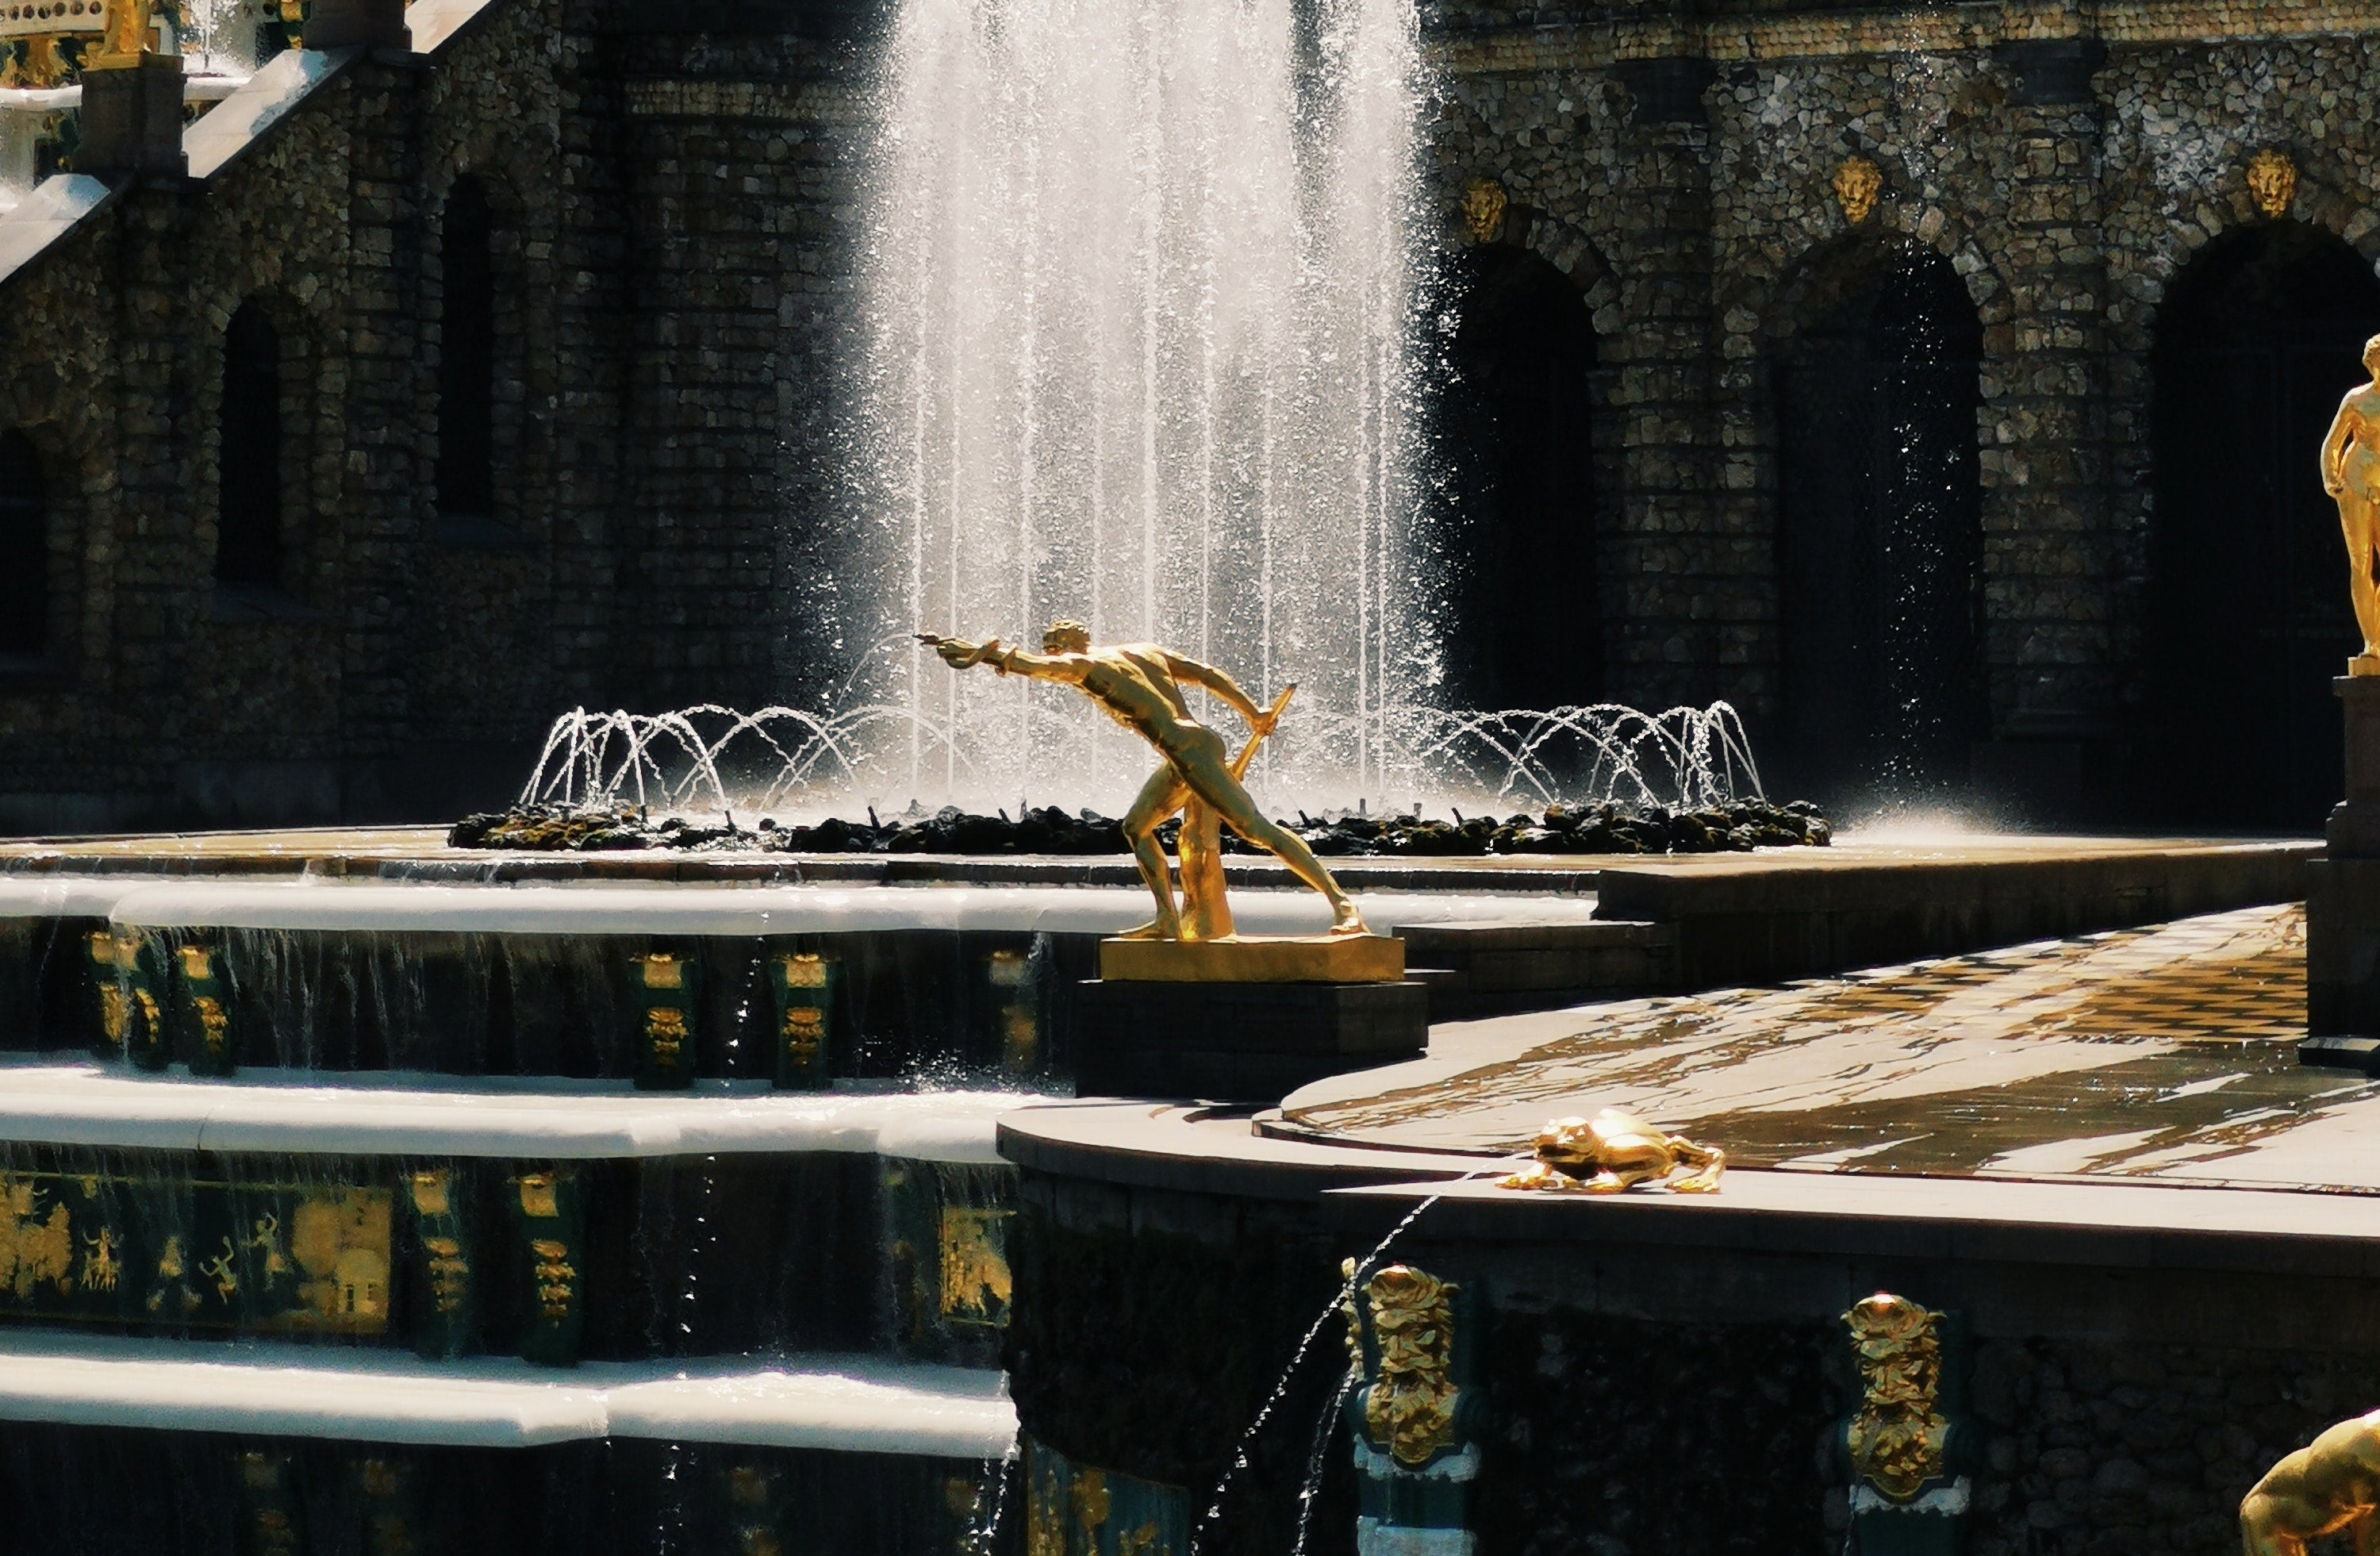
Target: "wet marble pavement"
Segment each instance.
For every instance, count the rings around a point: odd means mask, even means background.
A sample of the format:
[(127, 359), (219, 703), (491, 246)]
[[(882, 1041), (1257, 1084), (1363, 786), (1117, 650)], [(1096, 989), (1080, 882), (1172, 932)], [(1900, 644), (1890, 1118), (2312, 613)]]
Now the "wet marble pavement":
[(1281, 1130), (1410, 1149), (1520, 1152), (1547, 1119), (1615, 1105), (1632, 1108), (1728, 1152), (1731, 1164), (1813, 1171), (2044, 1178), (2110, 1176), (2263, 1186), (2380, 1190), (2380, 1087), (2347, 1072), (2300, 1067), (2294, 1047), (2303, 1029), (2303, 911), (2287, 904), (1772, 988), (1640, 1001), (1438, 1027), (1428, 1059), (1316, 1083), (1284, 1101)]

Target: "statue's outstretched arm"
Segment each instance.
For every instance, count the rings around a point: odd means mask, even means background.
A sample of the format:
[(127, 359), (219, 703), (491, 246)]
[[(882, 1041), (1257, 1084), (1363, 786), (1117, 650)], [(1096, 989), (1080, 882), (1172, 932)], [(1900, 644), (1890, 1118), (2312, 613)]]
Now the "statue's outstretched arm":
[(1071, 656), (1047, 656), (1003, 646), (996, 637), (978, 646), (964, 640), (922, 632), (915, 635), (922, 644), (935, 650), (951, 667), (963, 670), (989, 663), (1000, 675), (1014, 674), (1073, 684), (1081, 680), (1079, 662)]

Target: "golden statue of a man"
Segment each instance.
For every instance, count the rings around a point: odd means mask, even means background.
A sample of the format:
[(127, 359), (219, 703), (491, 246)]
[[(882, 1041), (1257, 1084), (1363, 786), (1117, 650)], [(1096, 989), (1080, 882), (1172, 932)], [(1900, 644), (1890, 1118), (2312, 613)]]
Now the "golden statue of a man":
[[(1264, 817), (1240, 780), (1257, 740), (1269, 734), (1286, 700), (1260, 710), (1228, 673), (1148, 642), (1094, 647), (1085, 626), (1062, 620), (1047, 628), (1040, 654), (1002, 646), (996, 638), (980, 645), (923, 633), (919, 638), (955, 670), (990, 663), (1000, 675), (1018, 675), (1077, 688), (1116, 722), (1149, 741), (1165, 761), (1142, 787), (1122, 826), (1142, 877), (1157, 902), (1155, 919), (1126, 933), (1131, 939), (1215, 940), (1230, 932), (1229, 912), (1222, 901), (1218, 822), (1279, 858), (1299, 881), (1323, 895), (1331, 908), (1333, 935), (1368, 934), (1358, 910), (1302, 840)], [(1255, 738), (1237, 759), (1228, 758), (1221, 736), (1192, 716), (1182, 688), (1184, 683), (1204, 687), (1245, 720)], [(1178, 908), (1157, 829), (1176, 812), (1184, 815), (1181, 836), (1183, 902)]]
[(2374, 580), (2375, 548), (2380, 548), (2380, 334), (2365, 342), (2362, 360), (2374, 381), (2350, 390), (2344, 397), (2321, 449), (2321, 473), (2325, 490), (2337, 502), (2349, 554), (2350, 599), (2363, 640), (2362, 652), (2349, 662), (2350, 675), (2380, 675), (2380, 587)]
[(85, 62), (87, 68), (121, 68), (138, 64), (142, 55), (153, 52), (152, 0), (106, 0), (103, 12), (103, 34), (99, 51)]

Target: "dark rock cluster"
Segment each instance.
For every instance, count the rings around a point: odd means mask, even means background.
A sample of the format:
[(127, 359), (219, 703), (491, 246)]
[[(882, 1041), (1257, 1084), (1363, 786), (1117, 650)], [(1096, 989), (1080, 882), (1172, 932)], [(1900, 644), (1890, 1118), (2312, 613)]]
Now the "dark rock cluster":
[[(1088, 809), (1069, 813), (1052, 806), (987, 816), (947, 807), (930, 814), (917, 808), (888, 821), (831, 818), (810, 826), (784, 826), (765, 816), (746, 826), (729, 813), (714, 825), (672, 816), (656, 821), (635, 808), (536, 805), (467, 817), (451, 830), (448, 842), (457, 847), (554, 851), (650, 849), (805, 853), (1111, 855), (1126, 851), (1119, 821)], [(1656, 805), (1636, 810), (1610, 804), (1482, 817), (1426, 818), (1416, 813), (1282, 820), (1319, 855), (1333, 857), (1477, 857), (1491, 854), (1646, 854), (1746, 851), (1760, 845), (1827, 845), (1832, 829), (1814, 805), (1750, 801), (1722, 808), (1673, 811)], [(1160, 831), (1170, 848), (1178, 832), (1178, 820)], [(1227, 833), (1226, 852), (1253, 851)]]

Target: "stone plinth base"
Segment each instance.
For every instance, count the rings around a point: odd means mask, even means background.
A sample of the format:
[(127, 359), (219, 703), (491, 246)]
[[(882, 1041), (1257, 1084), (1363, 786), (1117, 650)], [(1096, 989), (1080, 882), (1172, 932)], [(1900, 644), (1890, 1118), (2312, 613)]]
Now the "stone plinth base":
[(178, 55), (146, 55), (128, 58), (122, 64), (90, 67), (83, 74), (80, 121), (82, 140), (75, 154), (76, 171), (102, 177), (129, 175), (185, 175), (188, 164), (182, 148), (184, 85), (182, 61)]
[(1101, 979), (1080, 984), (1073, 1047), (1079, 1094), (1271, 1103), (1305, 1083), (1329, 1076), (1420, 1057), (1427, 1046), (1427, 994), (1421, 983), (1208, 983)]
[(2345, 796), (2326, 821), (2326, 857), (2307, 866), (2307, 1040), (2300, 1049), (2302, 1063), (2371, 1070), (2380, 1033), (2380, 676), (2350, 675), (2333, 680), (2345, 716)]
[(1367, 935), (1233, 938), (1202, 942), (1111, 938), (1099, 942), (1100, 978), (1111, 981), (1268, 984), (1302, 983), (1396, 983), (1404, 979), (1404, 942), (1391, 936)]
[(410, 36), (405, 15), (405, 0), (315, 0), (305, 28), (305, 45), (310, 49), (326, 51), (353, 46), (410, 50)]

